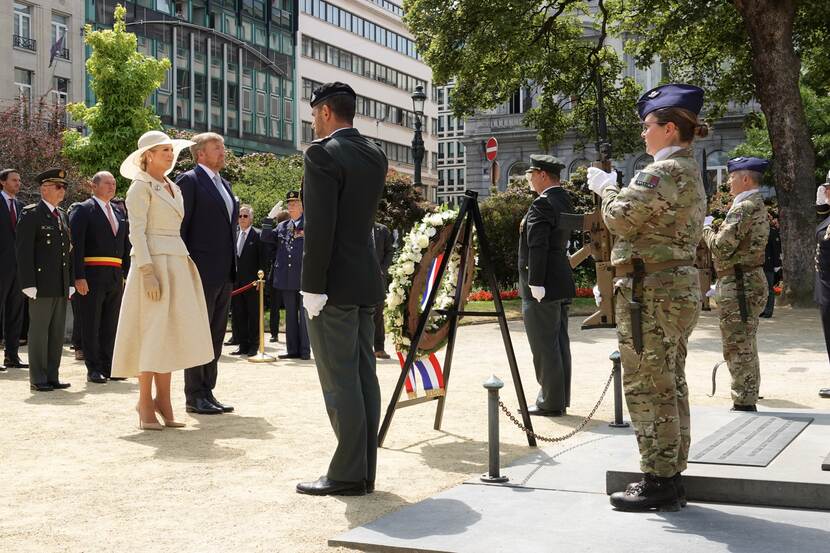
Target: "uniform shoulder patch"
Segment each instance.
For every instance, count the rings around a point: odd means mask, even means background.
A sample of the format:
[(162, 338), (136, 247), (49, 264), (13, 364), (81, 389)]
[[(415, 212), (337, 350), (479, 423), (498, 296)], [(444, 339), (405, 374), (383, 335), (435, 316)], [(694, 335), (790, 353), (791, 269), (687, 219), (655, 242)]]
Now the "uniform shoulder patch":
[(633, 185), (638, 186), (645, 188), (652, 189), (656, 187), (660, 182), (662, 178), (658, 175), (654, 174), (643, 171), (639, 171), (635, 176), (633, 181)]
[(743, 216), (743, 212), (740, 210), (731, 210), (726, 214), (725, 222), (734, 224), (740, 222)]

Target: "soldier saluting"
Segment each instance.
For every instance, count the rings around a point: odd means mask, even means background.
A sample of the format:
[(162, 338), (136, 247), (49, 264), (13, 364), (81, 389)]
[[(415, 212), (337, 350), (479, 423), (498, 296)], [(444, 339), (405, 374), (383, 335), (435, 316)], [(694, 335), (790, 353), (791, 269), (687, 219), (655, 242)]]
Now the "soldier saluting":
[(720, 312), (719, 319), (723, 345), (723, 354), (732, 377), (733, 411), (756, 411), (760, 375), (756, 336), (760, 316), (767, 302), (768, 288), (763, 268), (766, 244), (769, 236), (769, 223), (763, 197), (758, 188), (763, 173), (770, 163), (766, 160), (752, 157), (738, 157), (727, 162), (730, 191), (734, 201), (717, 231), (712, 229), (713, 216), (707, 216), (704, 221), (703, 238), (712, 254), (717, 274), (716, 298)]
[(692, 154), (691, 144), (696, 136), (705, 137), (709, 129), (697, 119), (703, 103), (703, 89), (685, 84), (667, 84), (646, 92), (637, 103), (647, 153), (655, 160), (635, 175), (628, 187), (621, 190), (616, 186), (616, 173), (590, 168), (588, 172), (589, 188), (602, 197), (602, 217), (610, 232), (617, 237), (610, 257), (615, 270), (616, 318), (626, 400), (636, 435), (641, 458), (642, 480), (611, 496), (611, 505), (620, 510), (677, 510), (686, 502), (680, 474), (686, 468), (690, 439), (690, 420), (685, 368), (688, 338), (697, 322), (701, 307), (698, 275), (694, 262), (706, 210), (706, 198), (699, 167)]
[(35, 177), (40, 184), (41, 201), (23, 208), (17, 228), (16, 244), (19, 282), (23, 292), (28, 297), (30, 324), (28, 337), (30, 386), (33, 391), (45, 391), (68, 388), (71, 384), (60, 382), (58, 377), (64, 333), (67, 300), (74, 292), (72, 262), (70, 254), (72, 248), (67, 214), (57, 206), (63, 201), (66, 191), (65, 171), (61, 169), (50, 169)]

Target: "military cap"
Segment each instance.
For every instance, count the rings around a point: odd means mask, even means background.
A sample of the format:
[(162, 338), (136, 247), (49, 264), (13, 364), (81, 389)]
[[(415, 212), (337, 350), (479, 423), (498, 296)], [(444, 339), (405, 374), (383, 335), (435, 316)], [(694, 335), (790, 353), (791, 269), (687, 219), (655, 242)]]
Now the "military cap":
[(530, 168), (525, 172), (528, 173), (538, 170), (543, 170), (551, 173), (558, 174), (561, 169), (565, 167), (565, 164), (555, 156), (540, 154), (535, 154), (530, 156)]
[(769, 161), (761, 158), (753, 157), (737, 157), (727, 161), (727, 168), (729, 173), (742, 170), (754, 171), (760, 173), (764, 173), (769, 165)]
[(45, 171), (37, 175), (36, 180), (39, 184), (52, 183), (59, 183), (67, 185), (65, 179), (66, 175), (66, 171), (62, 169), (57, 168), (53, 168)]
[(341, 95), (348, 95), (356, 99), (356, 94), (352, 88), (352, 87), (347, 84), (339, 82), (332, 82), (324, 84), (313, 91), (310, 103), (312, 108), (329, 98)]
[(659, 86), (648, 91), (641, 96), (637, 103), (637, 110), (642, 121), (650, 113), (658, 109), (674, 107), (686, 109), (697, 115), (702, 108), (704, 91), (697, 86), (679, 83), (673, 83)]
[(287, 201), (285, 202), (292, 201), (297, 201), (301, 199), (300, 197), (300, 193), (296, 190), (292, 190), (287, 192), (285, 200)]

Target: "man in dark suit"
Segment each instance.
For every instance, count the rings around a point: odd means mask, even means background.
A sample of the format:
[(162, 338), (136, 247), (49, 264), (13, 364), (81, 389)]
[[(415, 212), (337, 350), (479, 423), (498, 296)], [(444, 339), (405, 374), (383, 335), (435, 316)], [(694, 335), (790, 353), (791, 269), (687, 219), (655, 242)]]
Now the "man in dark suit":
[(775, 298), (774, 286), (780, 282), (782, 266), (781, 257), (781, 243), (777, 220), (771, 220), (768, 240), (765, 249), (765, 257), (763, 267), (768, 286), (768, 294), (766, 306), (760, 317), (767, 318), (771, 318), (774, 310)]
[[(265, 268), (259, 230), (252, 226), (253, 218), (253, 207), (245, 204), (239, 207), (239, 231), (236, 248), (237, 260), (237, 271), (234, 285), (235, 289), (245, 286), (258, 278), (257, 273)], [(231, 355), (254, 355), (258, 352), (259, 336), (259, 298), (257, 289), (253, 288), (245, 292), (238, 294), (232, 298), (231, 313), (233, 332), (238, 341), (238, 349), (232, 352)]]
[(5, 351), (3, 364), (0, 371), (10, 368), (28, 368), (28, 364), (23, 362), (19, 357), (18, 350), (23, 323), (25, 298), (21, 291), (17, 274), (17, 263), (15, 249), (15, 241), (19, 219), (23, 206), (16, 196), (19, 192), (21, 181), (19, 173), (13, 169), (0, 170), (0, 243), (0, 264), (3, 268), (0, 272), (0, 313)]
[(572, 205), (566, 190), (561, 186), (560, 172), (564, 164), (555, 157), (547, 155), (532, 155), (530, 169), (526, 172), (532, 188), (539, 196), (532, 203), (520, 226), (520, 239), (518, 256), (520, 293), (522, 298), (522, 313), (528, 339), (531, 348), (537, 380), (540, 386), (535, 405), (527, 407), (529, 415), (560, 416), (565, 415), (570, 399), (571, 373), (571, 358), (568, 333), (568, 311), (571, 298), (575, 297), (575, 286), (566, 250), (571, 230), (563, 224), (561, 215), (572, 211)]
[(67, 216), (58, 206), (64, 198), (66, 190), (65, 171), (61, 169), (51, 169), (38, 175), (37, 180), (40, 184), (41, 201), (23, 208), (17, 229), (16, 244), (19, 282), (23, 293), (28, 297), (30, 324), (28, 340), (30, 368), (30, 386), (33, 391), (46, 391), (68, 388), (71, 384), (59, 382), (59, 372), (66, 316), (67, 300), (74, 292), (74, 285), (71, 251), (72, 247)]
[[(375, 223), (372, 233), (372, 239), (375, 251), (376, 257), (380, 265), (382, 276), (382, 280), (385, 288), (388, 281), (388, 270), (393, 260), (394, 248), (392, 235), (389, 229), (384, 225), (380, 223)], [(376, 307), (374, 318), (375, 331), (374, 336), (374, 353), (376, 358), (381, 359), (389, 359), (390, 355), (385, 350), (385, 337), (384, 314), (385, 303), (383, 300)]]
[(116, 192), (116, 180), (110, 172), (102, 171), (93, 176), (91, 183), (93, 197), (81, 203), (70, 213), (69, 221), (74, 247), (73, 252), (75, 285), (80, 313), (84, 358), (87, 369), (87, 382), (105, 384), (111, 376), (112, 356), (123, 290), (123, 283), (129, 268), (130, 259), (129, 228), (126, 216), (110, 203)]
[(286, 206), (290, 217), (273, 228), (273, 221), (267, 218), (268, 226), (263, 228), (262, 237), (263, 241), (277, 245), (272, 274), (274, 288), (278, 290), (286, 312), (286, 353), (277, 356), (281, 359), (310, 359), (310, 349), (308, 332), (303, 309), (303, 302), (300, 290), (304, 236), (304, 226), (303, 205), (298, 191), (289, 191), (286, 196)]
[(216, 133), (206, 132), (191, 137), (195, 144), (191, 148), (192, 156), (197, 166), (178, 177), (177, 184), (181, 187), (185, 209), (181, 233), (188, 250), (199, 271), (205, 295), (214, 348), (215, 357), (210, 363), (185, 370), (186, 411), (199, 414), (217, 414), (234, 411), (232, 406), (218, 402), (213, 393), (217, 378), (217, 367), (226, 330), (232, 289), (236, 274), (236, 254), (235, 250), (238, 215), (238, 205), (233, 195), (230, 184), (218, 174), (225, 166), (224, 139)]
[(297, 492), (316, 495), (362, 495), (374, 491), (377, 454), (377, 437), (380, 415), (380, 394), (372, 348), (374, 310), (385, 294), (380, 268), (369, 239), (389, 164), (383, 150), (352, 127), (357, 97), (351, 87), (342, 83), (329, 83), (314, 91), (311, 101), (314, 133), (321, 138), (309, 145), (304, 157), (305, 237), (301, 289), (309, 320), (308, 328), (327, 411), (338, 442), (326, 475), (313, 482), (297, 484)]

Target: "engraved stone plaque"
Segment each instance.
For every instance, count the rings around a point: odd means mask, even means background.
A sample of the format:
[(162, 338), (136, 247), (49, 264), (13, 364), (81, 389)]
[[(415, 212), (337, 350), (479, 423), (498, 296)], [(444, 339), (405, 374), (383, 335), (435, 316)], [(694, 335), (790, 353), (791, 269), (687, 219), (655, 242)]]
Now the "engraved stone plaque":
[(813, 417), (786, 417), (751, 415), (741, 415), (691, 447), (689, 462), (695, 463), (752, 466), (765, 467), (782, 451), (813, 421)]

